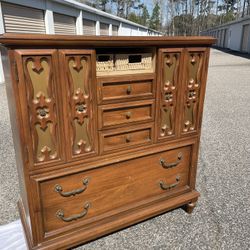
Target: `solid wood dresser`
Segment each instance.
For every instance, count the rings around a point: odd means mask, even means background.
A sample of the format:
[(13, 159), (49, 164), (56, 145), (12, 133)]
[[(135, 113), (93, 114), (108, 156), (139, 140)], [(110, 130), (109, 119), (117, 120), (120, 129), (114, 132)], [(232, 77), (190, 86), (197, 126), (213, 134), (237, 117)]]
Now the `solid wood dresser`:
[(5, 34), (1, 36), (3, 61), (19, 178), (21, 195), (19, 209), (29, 248), (34, 249), (63, 249), (75, 246), (175, 208), (183, 207), (191, 214), (199, 195), (195, 188), (196, 171), (202, 115), (210, 47), (215, 40), (210, 37), (97, 37)]

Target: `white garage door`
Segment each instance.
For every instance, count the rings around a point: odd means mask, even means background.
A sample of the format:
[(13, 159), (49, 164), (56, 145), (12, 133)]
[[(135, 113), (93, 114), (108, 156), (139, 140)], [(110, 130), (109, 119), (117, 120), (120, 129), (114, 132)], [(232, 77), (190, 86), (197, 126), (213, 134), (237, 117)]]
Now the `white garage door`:
[(4, 22), (5, 32), (8, 33), (39, 33), (46, 34), (44, 18), (44, 14), (43, 10), (40, 10), (32, 8), (25, 7), (18, 5), (10, 4), (6, 3), (2, 3), (2, 10)]
[(70, 16), (54, 13), (54, 22), (55, 34), (65, 34), (72, 35), (76, 34), (76, 22), (75, 18)]
[(86, 35), (96, 35), (96, 22), (92, 20), (84, 19), (83, 20), (83, 34)]
[(100, 23), (100, 35), (106, 36), (109, 35), (109, 24), (104, 23)]
[(243, 28), (242, 38), (241, 51), (244, 52), (248, 52), (249, 41), (250, 31), (250, 25), (248, 24), (246, 25), (244, 25)]
[(118, 31), (119, 27), (114, 25), (112, 25), (112, 35), (114, 36), (118, 36)]

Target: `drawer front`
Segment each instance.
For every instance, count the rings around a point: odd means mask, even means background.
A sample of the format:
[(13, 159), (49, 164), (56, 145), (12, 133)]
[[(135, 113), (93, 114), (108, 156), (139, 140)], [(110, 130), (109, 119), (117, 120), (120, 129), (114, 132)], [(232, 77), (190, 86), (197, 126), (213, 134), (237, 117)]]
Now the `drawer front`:
[(43, 221), (44, 231), (47, 233), (60, 230), (64, 231), (76, 226), (82, 226), (116, 214), (119, 211), (126, 211), (128, 206), (136, 207), (147, 199), (156, 199), (176, 195), (187, 190), (189, 183), (190, 160), (191, 156), (192, 146), (186, 146), (181, 148), (154, 154), (114, 164), (94, 170), (85, 171), (62, 177), (44, 181), (39, 183), (43, 217)]
[(132, 102), (124, 104), (120, 104), (106, 105), (99, 107), (99, 129), (113, 127), (117, 127), (120, 125), (126, 125), (134, 123), (147, 122), (153, 121), (154, 117), (154, 102), (150, 100), (151, 101), (136, 102)]
[(153, 133), (153, 126), (154, 125), (150, 124), (146, 126), (145, 125), (141, 126), (131, 127), (133, 128), (117, 129), (113, 130), (104, 132), (100, 132), (100, 152), (103, 153), (111, 151), (114, 151), (122, 149), (130, 148), (136, 146), (148, 144), (152, 143)]
[(99, 80), (99, 103), (103, 103), (119, 101), (123, 101), (135, 99), (137, 100), (145, 98), (153, 98), (154, 96), (153, 89), (153, 79), (136, 80), (124, 81), (119, 81), (119, 77), (115, 82), (103, 80)]

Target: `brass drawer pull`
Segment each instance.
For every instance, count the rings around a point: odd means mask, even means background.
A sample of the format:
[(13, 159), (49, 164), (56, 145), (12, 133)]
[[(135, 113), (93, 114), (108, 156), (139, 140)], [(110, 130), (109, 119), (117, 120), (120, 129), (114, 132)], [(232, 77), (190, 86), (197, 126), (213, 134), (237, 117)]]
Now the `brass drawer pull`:
[(131, 86), (128, 86), (127, 89), (126, 93), (129, 95), (131, 94)]
[(90, 207), (90, 203), (88, 202), (84, 205), (84, 208), (83, 212), (82, 212), (79, 214), (73, 215), (69, 217), (65, 218), (67, 217), (64, 217), (64, 211), (62, 210), (58, 210), (56, 213), (56, 217), (64, 221), (65, 222), (70, 222), (74, 220), (76, 220), (82, 218), (87, 215), (89, 207)]
[(179, 151), (177, 161), (173, 163), (168, 163), (163, 159), (161, 157), (160, 162), (160, 163), (162, 166), (162, 167), (166, 169), (175, 167), (181, 162), (182, 158), (182, 153), (180, 152)]
[(178, 174), (176, 177), (176, 182), (172, 184), (168, 185), (162, 181), (159, 182), (160, 186), (162, 190), (168, 190), (174, 188), (179, 184), (180, 180), (180, 176)]
[(77, 194), (79, 194), (85, 191), (87, 188), (89, 181), (88, 177), (87, 179), (86, 177), (83, 181), (83, 183), (84, 187), (82, 188), (77, 189), (67, 192), (63, 192), (63, 189), (61, 185), (57, 184), (55, 186), (54, 190), (62, 196), (65, 197), (73, 196)]
[(130, 112), (126, 112), (126, 118), (129, 119), (131, 118), (132, 113)]

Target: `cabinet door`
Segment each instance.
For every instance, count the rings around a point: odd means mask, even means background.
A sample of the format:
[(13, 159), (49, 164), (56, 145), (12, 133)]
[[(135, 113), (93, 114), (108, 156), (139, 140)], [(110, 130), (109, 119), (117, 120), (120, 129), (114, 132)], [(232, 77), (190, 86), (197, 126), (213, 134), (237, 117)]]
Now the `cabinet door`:
[(201, 123), (203, 104), (205, 92), (207, 71), (208, 63), (209, 49), (203, 48), (188, 48), (185, 53), (185, 57), (184, 70), (185, 77), (182, 96), (183, 103), (182, 105), (182, 109), (181, 134), (188, 134), (197, 132), (200, 129)]
[(84, 158), (97, 154), (97, 133), (96, 122), (97, 112), (95, 103), (96, 103), (96, 86), (95, 77), (96, 73), (95, 68), (95, 52), (92, 50), (59, 50), (60, 61), (64, 64), (61, 68), (61, 80), (64, 84), (65, 100), (64, 110), (65, 116), (65, 123), (67, 126), (67, 154), (69, 159), (77, 159), (81, 157)]
[(15, 50), (15, 57), (19, 79), (18, 85), (19, 89), (20, 103), (22, 112), (22, 116), (26, 145), (22, 146), (26, 148), (26, 153), (28, 156), (28, 160), (30, 168), (37, 167), (43, 167), (47, 165), (57, 163), (63, 160), (62, 143), (62, 122), (60, 122), (60, 99), (58, 96), (60, 87), (57, 81), (57, 54), (56, 50)]
[(181, 75), (183, 56), (183, 49), (179, 48), (170, 48), (168, 49), (160, 49), (158, 54), (159, 62), (158, 82), (157, 97), (157, 139), (161, 140), (173, 138), (177, 135), (178, 130), (177, 126), (179, 117), (177, 115), (177, 107), (179, 104), (177, 100), (179, 100), (178, 96), (180, 91), (181, 83)]

